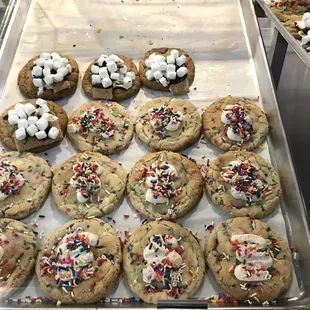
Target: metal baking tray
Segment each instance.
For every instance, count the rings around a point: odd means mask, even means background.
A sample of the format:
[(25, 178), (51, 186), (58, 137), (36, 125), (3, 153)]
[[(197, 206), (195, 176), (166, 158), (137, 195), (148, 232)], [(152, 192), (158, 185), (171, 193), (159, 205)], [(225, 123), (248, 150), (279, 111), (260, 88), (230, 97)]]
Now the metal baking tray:
[[(307, 308), (310, 304), (310, 277), (308, 273), (310, 246), (308, 219), (303, 199), (298, 186), (279, 112), (276, 98), (252, 2), (248, 0), (95, 0), (90, 1), (84, 0), (20, 0), (15, 8), (0, 53), (0, 109), (2, 110), (22, 99), (16, 84), (17, 74), (23, 64), (36, 54), (45, 51), (57, 51), (69, 55), (77, 60), (82, 75), (90, 62), (102, 53), (116, 53), (133, 58), (136, 63), (141, 55), (152, 47), (167, 46), (184, 48), (192, 57), (196, 64), (196, 77), (189, 95), (181, 97), (194, 103), (200, 112), (217, 98), (229, 95), (242, 96), (257, 102), (267, 113), (271, 129), (265, 144), (256, 150), (278, 168), (283, 190), (280, 206), (276, 212), (264, 220), (286, 237), (292, 249), (294, 261), (294, 280), (291, 287), (279, 303), (263, 307), (284, 309), (289, 308)], [(203, 227), (213, 221), (217, 224), (228, 218), (214, 207), (205, 194), (197, 207), (188, 215), (177, 221), (192, 230), (200, 238), (203, 245), (207, 233)], [(215, 304), (207, 303), (206, 298), (223, 291), (219, 287), (212, 276), (208, 273), (202, 286), (193, 299), (186, 301), (160, 302), (157, 308), (249, 308), (245, 305)], [(46, 235), (70, 219), (58, 211), (50, 194), (45, 204), (39, 211), (22, 221), (30, 225), (37, 220), (39, 236)], [(2, 309), (38, 308), (53, 309), (56, 304), (24, 303), (23, 299), (29, 295), (33, 297), (40, 296), (37, 280), (33, 276), (8, 300), (0, 305)], [(121, 236), (126, 228), (132, 230), (140, 225), (144, 219), (139, 218), (125, 198), (117, 209), (103, 218), (115, 227)], [(124, 295), (133, 296), (121, 277), (106, 301), (99, 304), (87, 306), (91, 308), (140, 307), (155, 308), (156, 306), (125, 302)], [(135, 161), (150, 151), (135, 138), (129, 148), (110, 157), (122, 164), (125, 170), (129, 172)], [(210, 144), (202, 139), (183, 153), (197, 160), (198, 163), (206, 164), (222, 153)], [(66, 138), (61, 145), (41, 154), (54, 168), (76, 152)], [(135, 98), (121, 102), (134, 117), (141, 105), (152, 98), (171, 95), (143, 88)], [(63, 106), (69, 115), (78, 106), (90, 100), (82, 92), (80, 85), (74, 95), (57, 103)], [(66, 309), (85, 309), (84, 305), (60, 306)], [(38, 221), (38, 215), (44, 214), (46, 218)], [(130, 214), (130, 220), (124, 219), (123, 214)], [(261, 307), (252, 305), (251, 309)]]

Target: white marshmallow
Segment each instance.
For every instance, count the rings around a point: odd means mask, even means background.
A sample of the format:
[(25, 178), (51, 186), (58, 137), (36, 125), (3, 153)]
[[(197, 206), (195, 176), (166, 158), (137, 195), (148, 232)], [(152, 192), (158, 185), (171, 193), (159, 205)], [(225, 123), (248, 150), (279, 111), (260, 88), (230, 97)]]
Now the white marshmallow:
[(42, 67), (38, 66), (34, 66), (32, 70), (32, 76), (41, 76), (42, 74), (42, 69), (43, 71)]
[(43, 113), (48, 113), (50, 110), (48, 106), (46, 105), (42, 105), (38, 110), (38, 115), (43, 115)]
[(57, 82), (63, 81), (64, 77), (62, 73), (61, 72), (57, 72), (57, 73), (53, 75), (53, 79), (56, 83)]
[(109, 76), (109, 75), (108, 71), (106, 67), (103, 67), (99, 69), (99, 74), (101, 78), (101, 79), (106, 78), (110, 77)]
[(126, 73), (128, 68), (126, 67), (128, 66), (124, 65), (120, 68), (119, 72), (120, 70), (120, 74), (121, 73), (125, 74)]
[(118, 73), (115, 72), (111, 73), (111, 77), (110, 75), (111, 79), (116, 80), (118, 80), (119, 76), (119, 73)]
[(51, 71), (53, 68), (53, 60), (51, 59), (47, 59), (49, 60), (46, 60), (44, 64), (44, 68), (49, 68)]
[(35, 133), (36, 138), (39, 140), (45, 139), (47, 136), (47, 135), (44, 130), (40, 130), (42, 131), (37, 131), (39, 132)]
[(61, 66), (60, 62), (56, 61), (54, 61), (53, 64), (53, 69), (57, 71)]
[(39, 87), (38, 90), (37, 95), (39, 96), (44, 93), (44, 87), (42, 86), (43, 87)]
[(175, 59), (179, 57), (179, 51), (175, 49), (172, 49), (170, 53)]
[(36, 110), (34, 105), (30, 103), (25, 103), (27, 104), (23, 105), (23, 109), (26, 113), (28, 116), (35, 112), (35, 110)]
[(119, 76), (118, 81), (123, 81), (123, 80), (125, 76), (124, 74), (120, 73)]
[(157, 54), (156, 53), (152, 53), (149, 57), (149, 58), (153, 63), (155, 61)]
[(178, 69), (176, 73), (177, 73), (177, 76), (181, 78), (187, 74), (187, 68), (186, 67), (182, 67)]
[(58, 69), (57, 72), (58, 73), (62, 74), (63, 77), (67, 75), (68, 73), (68, 69), (66, 67), (62, 67)]
[(41, 107), (44, 106), (48, 105), (47, 104), (47, 102), (43, 99), (39, 98), (36, 100), (36, 104)]
[(115, 62), (114, 61), (110, 61), (108, 62), (107, 63), (107, 67), (108, 69), (111, 73), (117, 71), (117, 66)]
[(26, 138), (26, 133), (25, 128), (21, 127), (22, 128), (18, 128), (15, 132), (15, 136), (17, 140), (22, 140)]
[(146, 59), (145, 62), (145, 66), (146, 64), (147, 68), (151, 68), (152, 63), (153, 63), (150, 59)]
[(153, 77), (153, 74), (151, 70), (147, 70), (146, 73), (146, 77), (149, 81), (153, 79), (154, 75)]
[(165, 57), (161, 55), (157, 55), (155, 59), (155, 62), (159, 64), (162, 62), (165, 62)]
[(105, 58), (106, 63), (112, 61), (114, 61), (114, 55), (110, 55)]
[(101, 84), (101, 77), (98, 75), (92, 75), (91, 77), (92, 81), (92, 85)]
[(169, 64), (174, 64), (175, 63), (175, 59), (172, 55), (168, 55), (167, 58), (166, 62)]
[(48, 68), (44, 68), (43, 71), (43, 75), (46, 76), (51, 74), (51, 70)]
[(18, 128), (22, 128), (20, 127), (27, 128), (28, 126), (28, 121), (25, 119), (19, 119), (18, 122)]
[(167, 67), (167, 63), (165, 62), (161, 62), (159, 65), (159, 70), (161, 71), (165, 71)]
[(39, 130), (43, 131), (48, 127), (48, 123), (47, 119), (46, 119), (42, 117), (37, 121), (36, 126), (37, 126)]
[(43, 67), (45, 62), (45, 59), (44, 58), (40, 58), (34, 61), (34, 63), (38, 66)]
[(34, 124), (30, 124), (26, 129), (26, 130), (29, 135), (29, 136), (33, 137), (34, 136), (37, 131), (38, 133), (38, 129)]
[(99, 68), (100, 70), (99, 66), (93, 65), (92, 64), (91, 71), (93, 74), (99, 74)]
[(124, 75), (127, 77), (130, 77), (133, 81), (135, 78), (135, 73), (133, 72), (128, 72)]
[(17, 110), (13, 109), (8, 111), (8, 116), (18, 115), (17, 114)]
[(159, 79), (159, 81), (164, 87), (168, 86), (168, 83), (166, 78), (164, 77), (163, 77)]
[(163, 77), (163, 73), (161, 71), (157, 71), (153, 73), (155, 79), (158, 80)]
[(66, 67), (69, 62), (67, 58), (61, 58), (59, 62), (60, 62), (61, 67)]
[(48, 137), (52, 139), (56, 139), (59, 133), (59, 132), (58, 128), (54, 127), (50, 128), (50, 129), (48, 133)]
[(72, 71), (72, 67), (69, 63), (66, 67), (67, 68), (69, 73), (73, 72)]
[(33, 79), (33, 85), (36, 87), (43, 87), (43, 83), (42, 79), (38, 78), (34, 78), (36, 79)]
[(53, 52), (52, 54), (51, 52), (51, 57), (52, 57), (54, 61), (60, 61), (61, 58), (59, 54), (55, 52)]
[(114, 56), (113, 59), (115, 62), (123, 64), (124, 62), (121, 58), (116, 55), (112, 55)]
[(186, 56), (184, 55), (182, 55), (176, 59), (176, 62), (178, 66), (180, 66), (186, 63)]
[(154, 62), (151, 66), (151, 70), (153, 73), (159, 70), (159, 64), (155, 63)]
[(17, 110), (18, 109), (23, 109), (23, 107), (24, 105), (20, 103), (16, 103), (18, 104), (15, 104), (14, 108)]
[(17, 108), (17, 114), (20, 119), (27, 119), (27, 116), (24, 110), (22, 109), (24, 108)]
[(167, 72), (167, 73), (166, 77), (170, 80), (172, 80), (176, 79), (176, 72)]
[(37, 124), (38, 118), (37, 116), (31, 116), (29, 117), (28, 118), (28, 125), (34, 124), (35, 126), (36, 122)]
[(52, 115), (49, 113), (45, 113), (47, 112), (43, 113), (41, 117), (46, 119), (47, 121), (51, 121), (52, 119)]
[(130, 89), (128, 88), (132, 87), (132, 79), (129, 77), (125, 77), (123, 81), (123, 87), (126, 89)]
[(10, 125), (14, 125), (18, 124), (18, 121), (19, 119), (17, 115), (13, 115), (8, 117), (8, 121)]
[(99, 66), (102, 66), (104, 61), (105, 61), (105, 59), (104, 55), (101, 55), (98, 60), (99, 61), (97, 61)]
[(103, 87), (106, 88), (110, 87), (112, 84), (112, 82), (110, 78), (108, 77), (107, 77), (103, 79), (102, 82)]
[(49, 53), (44, 53), (44, 52), (40, 54), (40, 58), (42, 58), (46, 60), (51, 58), (51, 54)]
[(50, 74), (50, 75), (45, 76), (44, 81), (47, 85), (51, 85), (52, 84), (54, 80), (53, 79), (53, 75)]
[(166, 71), (169, 72), (175, 72), (176, 70), (176, 66), (172, 64), (168, 64), (167, 67)]

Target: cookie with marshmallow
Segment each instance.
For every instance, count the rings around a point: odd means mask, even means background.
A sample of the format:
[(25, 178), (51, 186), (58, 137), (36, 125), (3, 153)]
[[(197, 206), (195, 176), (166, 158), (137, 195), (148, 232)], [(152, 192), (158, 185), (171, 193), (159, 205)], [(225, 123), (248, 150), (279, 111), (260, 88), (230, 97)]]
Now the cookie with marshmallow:
[(129, 98), (138, 93), (141, 85), (140, 77), (137, 69), (131, 58), (114, 54), (109, 55), (102, 55), (91, 63), (85, 72), (82, 82), (82, 88), (87, 96), (94, 99), (101, 99), (117, 101), (121, 101)]
[(195, 66), (194, 62), (187, 52), (178, 48), (166, 48), (153, 48), (145, 53), (140, 60), (139, 65), (139, 72), (142, 84), (154, 90), (167, 91), (171, 92), (174, 95), (181, 95), (189, 93), (189, 87), (193, 82), (195, 75)]
[(65, 111), (62, 107), (51, 101), (47, 101), (40, 98), (22, 101), (10, 107), (3, 112), (0, 117), (0, 139), (6, 147), (12, 150), (37, 152), (41, 152), (49, 149), (59, 144), (63, 139), (66, 132), (68, 119)]
[(76, 90), (79, 74), (79, 70), (77, 62), (72, 58), (66, 55), (59, 54), (55, 52), (50, 53), (44, 52), (39, 55), (34, 57), (28, 61), (18, 74), (18, 85), (21, 92), (26, 98), (40, 98), (54, 101), (59, 100), (72, 94)]

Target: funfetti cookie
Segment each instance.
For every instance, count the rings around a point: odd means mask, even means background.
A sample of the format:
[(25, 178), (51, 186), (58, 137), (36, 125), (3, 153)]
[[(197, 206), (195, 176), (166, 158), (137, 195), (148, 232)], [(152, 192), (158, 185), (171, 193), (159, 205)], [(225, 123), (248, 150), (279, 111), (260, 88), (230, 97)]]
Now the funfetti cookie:
[(292, 278), (292, 263), (291, 252), (289, 246), (285, 240), (266, 224), (259, 220), (251, 218), (239, 217), (225, 221), (215, 227), (209, 236), (205, 244), (205, 255), (207, 264), (219, 285), (231, 296), (241, 301), (247, 301), (249, 304), (254, 303), (262, 303), (272, 301), (284, 294), (291, 284)]
[(204, 134), (210, 141), (214, 145), (225, 151), (242, 149), (247, 150), (251, 150), (259, 146), (264, 140), (269, 130), (269, 125), (265, 113), (255, 104), (243, 98), (228, 96), (217, 100), (209, 106), (207, 108), (203, 114), (202, 118)]
[(46, 161), (42, 158), (31, 153), (8, 152), (0, 155), (0, 217), (19, 219), (23, 218), (39, 209), (43, 204), (50, 191), (52, 175), (51, 169)]
[(133, 207), (142, 214), (151, 219), (156, 219), (160, 218), (173, 220), (181, 217), (188, 213), (199, 201), (201, 197), (203, 189), (203, 180), (199, 169), (195, 162), (177, 153), (162, 151), (163, 152), (150, 153), (146, 155), (135, 164), (128, 176), (127, 189), (127, 194)]
[(54, 174), (52, 182), (52, 191), (57, 207), (68, 215), (74, 218), (79, 218), (100, 217), (111, 212), (121, 198), (125, 190), (126, 184), (127, 174), (120, 165), (109, 158), (99, 153), (93, 152), (85, 152), (74, 155), (54, 170)]
[(141, 83), (137, 68), (131, 59), (121, 55), (110, 54), (112, 55), (102, 55), (97, 59), (91, 63), (85, 72), (82, 83), (83, 89), (86, 95), (94, 99), (101, 99), (117, 101), (121, 101), (131, 97), (140, 91)]
[(39, 55), (32, 58), (28, 62), (20, 71), (18, 77), (18, 85), (22, 94), (28, 98), (40, 98), (48, 100), (58, 100), (70, 95), (74, 92), (77, 86), (79, 74), (79, 70), (77, 62), (71, 57), (59, 54), (55, 52), (49, 53), (44, 52)]
[(36, 274), (39, 282), (39, 286), (43, 293), (50, 299), (66, 304), (78, 303), (83, 304), (96, 302), (104, 298), (119, 276), (122, 257), (121, 247), (119, 239), (114, 230), (110, 225), (99, 219), (81, 219), (68, 222), (54, 231), (44, 242), (38, 255), (36, 265)]
[(155, 150), (181, 151), (197, 141), (201, 135), (202, 121), (199, 113), (194, 105), (187, 101), (181, 99), (163, 98), (157, 98), (146, 103), (139, 111), (135, 124), (135, 130), (138, 137), (146, 144)]
[(177, 48), (166, 48), (155, 48), (148, 51), (143, 55), (139, 63), (139, 72), (143, 85), (155, 90), (165, 91), (169, 91), (174, 95), (181, 95), (189, 93), (189, 87), (193, 82), (195, 74), (195, 66), (191, 57), (184, 50)]
[(6, 146), (12, 150), (38, 152), (42, 152), (51, 148), (59, 144), (63, 139), (66, 133), (68, 118), (64, 109), (52, 101), (46, 101), (40, 98), (22, 101), (10, 107), (3, 112), (0, 117), (0, 139), (3, 143)]
[(257, 218), (262, 218), (272, 213), (278, 205), (281, 194), (281, 188), (278, 174), (274, 167), (263, 158), (255, 153), (240, 151), (232, 151), (224, 153), (214, 160), (206, 172), (205, 181), (206, 190), (214, 203), (225, 212), (232, 216), (251, 216)]
[(190, 231), (176, 223), (165, 221), (154, 221), (141, 226), (131, 235), (123, 250), (123, 267), (130, 289), (140, 298), (148, 303), (157, 304), (158, 300), (164, 300), (185, 299), (189, 298), (195, 294), (203, 280), (205, 272), (205, 264), (202, 250), (199, 243)]
[(125, 148), (130, 142), (133, 136), (134, 128), (133, 122), (131, 116), (127, 110), (117, 103), (109, 101), (93, 101), (82, 105), (75, 110), (69, 119), (68, 126), (68, 137), (76, 149), (81, 152), (86, 151), (92, 151), (99, 152), (103, 154), (112, 154)]
[(0, 262), (1, 275), (0, 282), (0, 297), (5, 297), (9, 296), (17, 289), (23, 286), (24, 281), (26, 280), (32, 271), (34, 266), (37, 253), (36, 237), (31, 228), (21, 222), (15, 220), (4, 218), (6, 219), (0, 219)]

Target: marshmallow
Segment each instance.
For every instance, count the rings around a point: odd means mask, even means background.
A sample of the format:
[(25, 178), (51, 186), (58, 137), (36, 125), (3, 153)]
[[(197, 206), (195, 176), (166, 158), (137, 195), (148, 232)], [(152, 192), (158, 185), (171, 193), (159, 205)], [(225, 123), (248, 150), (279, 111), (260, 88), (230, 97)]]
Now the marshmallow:
[(34, 61), (34, 63), (38, 66), (43, 67), (45, 62), (45, 59), (44, 58), (40, 58)]
[(166, 71), (169, 72), (175, 72), (176, 70), (176, 66), (172, 64), (168, 64), (170, 65), (167, 65), (167, 67)]
[(101, 84), (101, 77), (98, 75), (92, 75), (91, 77), (92, 81), (92, 85)]
[(53, 79), (53, 75), (50, 74), (50, 75), (45, 76), (44, 81), (47, 85), (51, 85), (52, 84), (54, 80)]
[(61, 58), (59, 62), (60, 62), (61, 67), (66, 67), (67, 66), (69, 62), (67, 58)]
[(40, 76), (42, 75), (42, 71), (43, 69), (39, 66), (34, 66), (32, 70), (32, 76)]
[(127, 77), (130, 77), (133, 81), (135, 78), (135, 73), (133, 72), (128, 72), (124, 75)]
[(159, 64), (155, 63), (154, 62), (151, 66), (151, 70), (153, 73), (159, 70)]
[(153, 74), (151, 70), (147, 70), (146, 73), (146, 77), (149, 81), (153, 79), (154, 75), (153, 77)]
[(92, 64), (91, 71), (93, 74), (99, 74), (99, 66), (93, 65)]
[(176, 62), (178, 66), (180, 66), (186, 63), (186, 56), (184, 55), (182, 55), (176, 59)]
[(17, 110), (18, 109), (23, 109), (24, 105), (20, 103), (16, 103), (18, 104), (15, 104), (14, 108)]
[(58, 128), (54, 127), (50, 128), (50, 129), (48, 133), (48, 137), (52, 139), (56, 139), (59, 133), (59, 132)]
[(36, 79), (33, 79), (33, 85), (36, 87), (43, 87), (43, 83), (42, 79), (38, 78), (34, 78)]
[(163, 77), (159, 79), (159, 81), (164, 87), (168, 86), (168, 83), (166, 78), (164, 77)]
[(47, 112), (43, 113), (41, 117), (46, 119), (47, 121), (51, 121), (52, 119), (52, 115), (49, 113), (45, 113)]
[(58, 69), (57, 72), (58, 73), (62, 74), (63, 77), (67, 75), (68, 73), (68, 69), (66, 67), (62, 67)]
[(45, 104), (46, 105), (42, 105), (38, 110), (38, 114), (41, 115), (44, 113), (48, 113), (50, 111), (49, 107)]
[(44, 130), (40, 130), (42, 131), (37, 131), (39, 132), (35, 133), (36, 138), (39, 140), (45, 139), (47, 136), (47, 135)]
[(158, 80), (163, 77), (163, 73), (161, 71), (157, 71), (153, 73), (155, 79)]
[(172, 49), (170, 53), (175, 59), (179, 57), (179, 51), (175, 49)]
[(8, 117), (8, 121), (10, 125), (14, 125), (18, 124), (18, 121), (19, 119), (17, 115), (12, 115)]
[[(109, 74), (107, 68), (105, 67), (99, 69), (99, 74), (101, 78), (101, 79), (108, 78), (109, 78)], [(100, 82), (101, 84), (101, 81)]]
[(103, 87), (106, 88), (110, 87), (112, 84), (112, 82), (110, 78), (108, 77), (107, 77), (103, 79), (102, 82)]
[(55, 52), (51, 53), (51, 55), (54, 61), (60, 61), (61, 58), (59, 54)]
[(38, 117), (36, 116), (29, 116), (28, 119), (28, 125), (34, 124), (35, 125), (37, 123), (38, 119)]
[(124, 62), (121, 58), (116, 55), (113, 55), (113, 59), (115, 62), (123, 64)]
[(17, 114), (20, 119), (27, 119), (27, 116), (24, 110), (22, 109), (24, 108), (17, 108)]
[(172, 55), (168, 55), (167, 57), (167, 61), (165, 61), (169, 64), (174, 64), (175, 63), (175, 59)]
[(119, 76), (118, 81), (123, 81), (123, 80), (125, 76), (124, 74), (120, 73)]
[(69, 73), (73, 72), (72, 71), (72, 67), (69, 63), (66, 67), (67, 68)]
[(55, 82), (59, 82), (63, 80), (64, 78), (63, 74), (61, 72), (57, 72), (57, 73), (53, 75), (53, 79)]
[(44, 93), (44, 87), (42, 86), (43, 87), (39, 87), (38, 90), (37, 95), (39, 96)]
[(47, 60), (46, 60), (44, 64), (44, 68), (49, 68), (51, 71), (53, 68), (53, 60), (51, 59)]
[(48, 103), (44, 100), (40, 98), (39, 97), (36, 101), (36, 104), (41, 107), (44, 106), (48, 105), (46, 104)]
[(46, 76), (51, 74), (51, 70), (48, 68), (44, 68), (43, 71), (43, 75)]
[(146, 64), (147, 68), (151, 68), (152, 62), (150, 59), (146, 59), (145, 62), (145, 66)]
[(155, 62), (156, 56), (157, 56), (156, 53), (152, 53), (149, 57), (149, 59), (153, 62)]
[(128, 66), (124, 65), (120, 68), (119, 72), (120, 70), (120, 74), (121, 73), (125, 74), (126, 73), (128, 68), (126, 67)]
[(46, 60), (51, 58), (51, 54), (49, 53), (44, 53), (44, 52), (40, 54), (40, 58), (42, 58)]
[(115, 72), (111, 73), (111, 77), (110, 75), (111, 79), (116, 80), (118, 80), (119, 76), (119, 73), (118, 73)]
[(54, 61), (53, 64), (53, 69), (57, 71), (61, 66), (60, 62), (56, 61)]
[(33, 137), (34, 136), (37, 131), (38, 133), (38, 129), (34, 124), (30, 124), (26, 129), (26, 130), (29, 135), (29, 136)]
[(181, 78), (187, 74), (187, 68), (186, 67), (182, 67), (178, 69), (176, 73), (177, 73), (177, 76)]
[(114, 72), (117, 71), (117, 66), (115, 62), (114, 61), (110, 61), (108, 62), (107, 63), (107, 67), (110, 72)]
[(17, 140), (22, 140), (26, 138), (26, 133), (25, 128), (21, 127), (22, 128), (18, 128), (15, 132), (15, 136)]
[(167, 67), (167, 63), (165, 62), (161, 62), (159, 65), (159, 70), (161, 71), (165, 71)]
[(28, 124), (28, 121), (25, 119), (19, 119), (18, 122), (18, 128), (24, 127), (22, 128), (27, 128)]
[(8, 111), (8, 116), (18, 115), (17, 114), (17, 110), (13, 109)]
[(36, 126), (37, 126), (39, 130), (43, 131), (48, 127), (48, 123), (47, 119), (46, 119), (42, 117), (37, 121)]
[(129, 77), (125, 77), (123, 81), (123, 86), (125, 89), (129, 89), (132, 85), (132, 79)]
[(170, 80), (172, 80), (176, 79), (176, 72), (167, 72), (167, 73), (166, 77)]
[(114, 55), (110, 55), (105, 58), (106, 63), (111, 62), (109, 61), (114, 61)]
[(28, 116), (35, 112), (35, 110), (36, 110), (34, 105), (30, 103), (26, 103), (23, 107), (23, 109), (26, 113)]
[(155, 62), (159, 64), (162, 62), (165, 62), (165, 57), (161, 55), (157, 55), (155, 59)]
[(105, 60), (105, 59), (104, 55), (101, 55), (98, 60), (98, 64), (99, 66), (103, 66), (103, 64)]

